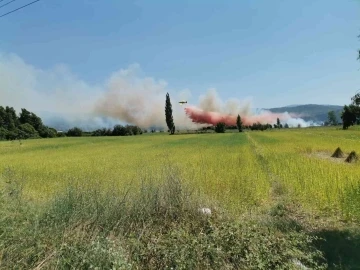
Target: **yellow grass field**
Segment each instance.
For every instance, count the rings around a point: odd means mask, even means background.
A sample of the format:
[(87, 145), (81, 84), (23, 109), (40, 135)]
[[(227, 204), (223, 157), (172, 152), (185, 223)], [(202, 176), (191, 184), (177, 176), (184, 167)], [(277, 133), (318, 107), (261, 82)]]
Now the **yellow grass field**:
[(360, 152), (360, 131), (355, 129), (345, 131), (332, 128), (305, 128), (237, 133), (213, 134), (190, 134), (170, 136), (164, 133), (124, 137), (98, 137), (64, 138), (4, 142), (0, 142), (0, 172), (4, 175), (14, 173), (19, 182), (23, 184), (24, 195), (35, 202), (45, 201), (64, 188), (71, 182), (81, 182), (91, 185), (98, 185), (114, 189), (138, 185), (141, 178), (147, 175), (157, 176), (161, 168), (170, 164), (178, 168), (184, 181), (194, 190), (217, 202), (223, 207), (231, 211), (241, 212), (249, 208), (268, 205), (274, 198), (274, 192), (281, 194), (303, 206), (304, 209), (321, 213), (334, 214), (355, 219), (360, 219), (356, 195), (360, 190), (360, 162), (349, 164), (342, 159), (329, 158), (338, 146), (347, 154), (352, 151)]

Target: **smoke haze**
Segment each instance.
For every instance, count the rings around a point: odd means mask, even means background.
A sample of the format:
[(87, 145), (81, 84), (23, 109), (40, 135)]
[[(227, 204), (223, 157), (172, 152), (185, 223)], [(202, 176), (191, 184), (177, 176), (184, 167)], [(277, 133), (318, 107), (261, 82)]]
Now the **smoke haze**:
[(250, 100), (230, 99), (224, 103), (219, 97), (215, 89), (210, 89), (206, 94), (199, 97), (198, 105), (181, 106), (177, 101), (188, 100), (192, 97), (189, 89), (178, 91), (170, 89), (165, 81), (147, 77), (139, 77), (140, 67), (136, 64), (130, 66), (126, 69), (122, 69), (113, 73), (102, 83), (94, 85), (78, 78), (64, 65), (59, 65), (47, 70), (39, 69), (26, 63), (19, 57), (13, 54), (0, 54), (0, 105), (14, 107), (19, 114), (22, 107), (34, 112), (42, 118), (45, 124), (60, 129), (67, 129), (74, 126), (80, 127), (86, 130), (92, 130), (105, 127), (109, 128), (116, 124), (134, 124), (144, 128), (161, 128), (166, 129), (164, 106), (165, 106), (165, 94), (169, 92), (172, 104), (174, 121), (177, 128), (191, 129), (208, 124), (213, 124), (220, 119), (225, 119), (228, 124), (233, 124), (238, 113), (242, 116), (244, 124), (249, 124), (253, 122), (274, 123), (277, 117), (295, 126), (299, 123), (306, 127), (306, 122), (289, 114), (275, 114), (265, 111), (253, 113)]

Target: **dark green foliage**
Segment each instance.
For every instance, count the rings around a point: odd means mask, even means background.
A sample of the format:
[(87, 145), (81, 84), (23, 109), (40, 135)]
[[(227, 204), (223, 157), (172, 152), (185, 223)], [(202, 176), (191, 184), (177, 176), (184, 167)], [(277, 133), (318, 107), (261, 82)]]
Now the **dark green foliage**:
[(36, 129), (34, 130), (40, 131), (40, 129), (44, 127), (44, 126), (40, 117), (39, 117), (35, 114), (26, 110), (27, 109), (22, 108), (21, 111), (19, 119), (19, 121), (22, 125), (23, 124), (27, 123), (31, 125)]
[(169, 130), (170, 130), (171, 134), (174, 134), (175, 130), (175, 127), (173, 119), (172, 110), (172, 105), (170, 99), (169, 93), (166, 94), (165, 111), (166, 123)]
[[(112, 131), (111, 135), (114, 136), (125, 136), (140, 135), (142, 134), (142, 130), (138, 126), (128, 125), (124, 126), (120, 125), (115, 125)], [(106, 135), (101, 135), (104, 136)]]
[(57, 132), (54, 128), (50, 128), (46, 126), (41, 126), (43, 127), (40, 127), (38, 131), (40, 136), (40, 137), (45, 138), (53, 138), (57, 137)]
[(277, 128), (282, 128), (282, 126), (280, 122), (280, 120), (281, 119), (277, 118)]
[(5, 125), (3, 126), (9, 130), (15, 130), (19, 125), (20, 124), (16, 114), (16, 112), (14, 108), (6, 106), (5, 111), (6, 112), (5, 119)]
[(127, 135), (127, 131), (125, 127), (121, 125), (115, 125), (112, 131), (112, 136), (123, 136)]
[(31, 112), (27, 111), (26, 109), (22, 108), (21, 111), (19, 119), (20, 123), (25, 124), (25, 123), (29, 123), (29, 125), (32, 121), (31, 120)]
[(319, 238), (314, 243), (316, 248), (318, 248), (323, 253), (328, 265), (328, 269), (359, 269), (360, 261), (359, 262), (360, 246), (360, 232), (359, 228), (355, 229), (350, 229), (340, 230), (335, 228), (333, 229), (325, 229), (318, 232), (314, 235)]
[(224, 122), (220, 122), (216, 124), (215, 128), (215, 132), (218, 133), (225, 133), (226, 128), (226, 124)]
[(289, 128), (289, 125), (286, 123), (284, 126), (284, 128)]
[(329, 111), (328, 114), (328, 121), (327, 121), (329, 125), (336, 126), (338, 124), (337, 119), (335, 112), (336, 111)]
[(21, 132), (19, 137), (22, 139), (35, 138), (39, 137), (39, 133), (37, 132), (33, 126), (28, 123), (24, 123), (26, 124), (21, 124), (19, 127), (19, 129)]
[(66, 137), (66, 133), (62, 132), (57, 132), (57, 137)]
[(141, 135), (143, 133), (142, 129), (137, 126), (130, 126), (131, 130), (133, 135)]
[(273, 127), (269, 124), (262, 124), (258, 122), (259, 123), (253, 123), (253, 125), (249, 126), (250, 130), (259, 130), (263, 131), (269, 129), (270, 129)]
[(352, 102), (350, 105), (345, 105), (341, 114), (341, 118), (343, 122), (343, 128), (345, 131), (349, 127), (355, 124), (360, 124), (360, 93), (358, 93), (351, 98)]
[(343, 122), (343, 128), (345, 131), (349, 127), (355, 124), (357, 120), (357, 116), (355, 111), (356, 111), (353, 105), (345, 105), (343, 111), (341, 115), (341, 118)]
[(7, 137), (8, 131), (4, 128), (0, 126), (0, 140), (4, 140), (8, 138)]
[(232, 130), (236, 130), (239, 128), (235, 125), (236, 126), (230, 125), (226, 125), (226, 129)]
[(237, 116), (237, 121), (236, 122), (237, 128), (239, 131), (240, 132), (244, 131), (243, 130), (243, 125), (240, 115)]
[(127, 125), (125, 126), (118, 124), (116, 125), (115, 125), (113, 129), (99, 129), (92, 132), (92, 136), (125, 136), (140, 135), (143, 133), (142, 129), (137, 126), (131, 125)]
[(68, 130), (66, 134), (66, 136), (71, 137), (80, 137), (84, 134), (83, 133), (82, 129), (78, 128), (79, 127), (75, 127), (73, 128)]
[(35, 114), (23, 108), (21, 110), (19, 117), (17, 117), (15, 109), (11, 107), (4, 108), (0, 105), (0, 127), (2, 130), (0, 136), (0, 140), (3, 139), (11, 140), (20, 139), (36, 138), (40, 137), (45, 138), (53, 138), (57, 136), (57, 131), (54, 129), (43, 125), (42, 119)]
[(18, 129), (11, 129), (13, 130), (8, 130), (6, 136), (6, 140), (15, 140), (19, 138), (19, 133), (20, 133), (22, 132)]
[[(116, 125), (113, 130), (109, 129), (99, 129), (92, 132), (84, 132), (78, 127), (71, 128), (65, 133), (59, 132), (55, 129), (44, 125), (40, 117), (39, 117), (34, 113), (22, 108), (18, 118), (15, 109), (11, 107), (5, 107), (0, 106), (0, 140), (10, 140), (36, 138), (51, 138), (67, 136), (73, 137), (86, 136), (117, 136), (140, 135), (144, 132), (139, 127), (132, 125), (120, 126), (122, 125)], [(175, 132), (175, 126), (173, 126), (172, 132)]]
[(1, 106), (0, 107), (0, 128), (2, 128), (6, 129), (5, 125), (6, 113), (5, 109)]
[(353, 105), (359, 105), (360, 107), (360, 92), (356, 94), (351, 98)]
[[(214, 130), (214, 126), (206, 126), (208, 127), (203, 127), (202, 130)], [(227, 126), (226, 128), (228, 128)]]
[(112, 135), (112, 131), (113, 130), (104, 128), (102, 129), (98, 129), (92, 132), (92, 136), (110, 136)]

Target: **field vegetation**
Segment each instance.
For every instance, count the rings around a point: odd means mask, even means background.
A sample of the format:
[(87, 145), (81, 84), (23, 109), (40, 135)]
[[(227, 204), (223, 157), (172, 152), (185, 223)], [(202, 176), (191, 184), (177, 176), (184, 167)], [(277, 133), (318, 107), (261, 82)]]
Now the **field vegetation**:
[[(0, 238), (0, 269), (9, 269), (147, 269), (299, 269), (304, 265), (312, 269), (354, 269), (359, 265), (360, 237), (358, 226), (360, 219), (360, 162), (348, 163), (344, 159), (330, 157), (338, 146), (346, 156), (352, 151), (360, 154), (359, 131), (356, 126), (344, 131), (336, 128), (276, 129), (261, 131), (233, 132), (169, 136), (165, 133), (148, 133), (141, 136), (107, 137), (74, 137), (0, 142), (1, 203)], [(211, 208), (211, 215), (200, 214), (199, 208)]]

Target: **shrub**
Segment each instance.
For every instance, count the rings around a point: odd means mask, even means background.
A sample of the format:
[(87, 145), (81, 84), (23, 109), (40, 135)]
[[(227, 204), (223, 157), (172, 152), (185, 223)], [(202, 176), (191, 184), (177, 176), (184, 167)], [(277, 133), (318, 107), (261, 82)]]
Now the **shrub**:
[(17, 129), (15, 129), (7, 131), (6, 136), (6, 140), (15, 140), (19, 138), (23, 132), (21, 130)]
[(83, 133), (82, 129), (78, 128), (79, 127), (75, 127), (73, 128), (68, 130), (66, 134), (66, 136), (71, 137), (80, 137), (84, 134)]
[(104, 128), (102, 129), (98, 129), (92, 132), (91, 135), (92, 136), (111, 136), (112, 134), (112, 133), (111, 129), (108, 129)]
[(225, 133), (226, 127), (225, 123), (224, 122), (220, 122), (216, 124), (215, 128), (215, 132), (220, 133)]
[[(200, 214), (198, 210), (202, 203), (201, 198), (185, 185), (178, 171), (172, 168), (165, 168), (159, 179), (145, 173), (139, 189), (120, 193), (110, 189), (105, 191), (97, 185), (89, 186), (73, 183), (64, 191), (60, 193), (46, 205), (36, 209), (23, 199), (20, 189), (15, 186), (17, 197), (0, 192), (0, 225), (1, 267), (8, 269), (20, 268), (25, 269), (43, 268), (48, 269), (93, 269), (223, 269), (294, 269), (294, 261), (300, 262), (313, 269), (322, 269), (317, 262), (322, 256), (311, 244), (314, 239), (301, 230), (293, 230), (291, 226), (287, 226), (287, 230), (280, 230), (278, 225), (286, 224), (281, 221), (286, 214), (284, 207), (276, 207), (267, 223), (262, 219), (246, 218), (239, 220), (230, 216), (216, 208), (210, 216)], [(6, 183), (13, 183), (14, 175), (8, 174)]]
[(21, 131), (19, 135), (20, 135), (19, 137), (23, 139), (34, 138), (39, 137), (39, 135), (38, 133), (33, 126), (27, 123), (26, 124), (22, 124), (19, 126), (19, 130)]
[(41, 126), (43, 127), (39, 128), (39, 133), (40, 137), (45, 138), (53, 138), (57, 136), (57, 132), (56, 129), (47, 127), (45, 126)]

